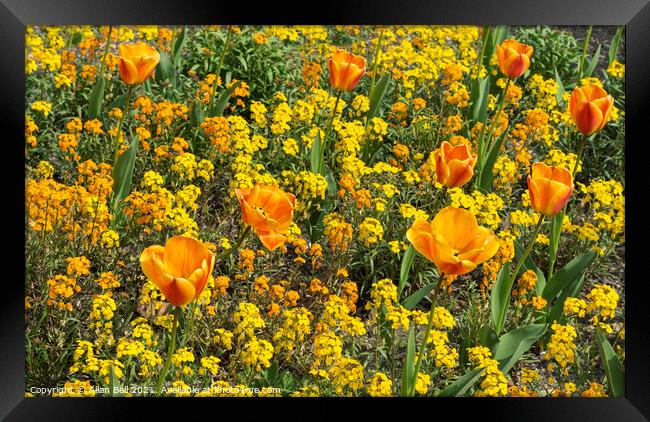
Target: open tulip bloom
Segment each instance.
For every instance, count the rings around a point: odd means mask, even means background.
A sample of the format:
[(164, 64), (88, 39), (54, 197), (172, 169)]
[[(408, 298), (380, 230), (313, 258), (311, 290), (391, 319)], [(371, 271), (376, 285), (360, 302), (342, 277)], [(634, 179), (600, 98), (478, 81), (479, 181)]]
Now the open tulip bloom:
[(480, 264), (492, 258), (497, 252), (499, 245), (495, 235), (490, 229), (479, 226), (474, 215), (467, 210), (453, 207), (446, 207), (439, 211), (431, 223), (421, 219), (416, 219), (412, 226), (407, 232), (407, 237), (417, 251), (433, 262), (442, 273), (456, 275), (464, 274), (472, 271)]
[(144, 273), (161, 291), (169, 303), (176, 306), (182, 306), (187, 304), (199, 297), (211, 275), (214, 265), (215, 257), (201, 241), (185, 236), (175, 236), (167, 240), (165, 246), (155, 245), (145, 248), (140, 257), (140, 263)]
[(286, 239), (285, 235), (291, 225), (295, 203), (295, 195), (285, 192), (277, 186), (258, 184), (251, 188), (234, 190), (241, 207), (243, 221), (251, 227), (258, 236), (263, 245), (270, 250), (274, 250), (283, 244)]

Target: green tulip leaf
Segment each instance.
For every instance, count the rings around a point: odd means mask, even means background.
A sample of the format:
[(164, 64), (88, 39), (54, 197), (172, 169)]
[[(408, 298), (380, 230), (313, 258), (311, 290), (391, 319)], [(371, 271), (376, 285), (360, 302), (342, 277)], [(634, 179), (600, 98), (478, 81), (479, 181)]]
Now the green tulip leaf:
[(596, 338), (601, 358), (605, 371), (609, 393), (615, 397), (621, 397), (625, 396), (625, 371), (622, 363), (605, 336), (600, 329), (596, 329)]
[(104, 94), (106, 82), (104, 77), (100, 76), (97, 80), (94, 86), (90, 96), (89, 101), (88, 116), (89, 120), (96, 119), (101, 119), (101, 111), (104, 98)]
[(501, 336), (494, 350), (494, 359), (500, 362), (500, 369), (506, 374), (530, 348), (546, 331), (547, 324), (531, 324), (513, 330)]
[(568, 263), (561, 269), (555, 273), (547, 283), (543, 291), (542, 296), (546, 300), (550, 301), (556, 298), (562, 290), (573, 281), (581, 277), (584, 272), (595, 259), (597, 255), (594, 251), (588, 253), (575, 258)]
[(436, 397), (461, 397), (480, 379), (483, 372), (486, 368), (477, 368), (479, 369), (472, 370), (466, 373), (451, 384), (438, 393)]
[(411, 267), (415, 256), (415, 248), (411, 244), (405, 252), (403, 256), (400, 271), (400, 278), (398, 288), (398, 300), (403, 290), (406, 285)]
[(490, 295), (491, 318), (497, 335), (499, 334), (503, 327), (509, 305), (513, 281), (510, 276), (510, 271), (511, 271), (509, 263), (505, 263), (501, 268), (498, 274)]

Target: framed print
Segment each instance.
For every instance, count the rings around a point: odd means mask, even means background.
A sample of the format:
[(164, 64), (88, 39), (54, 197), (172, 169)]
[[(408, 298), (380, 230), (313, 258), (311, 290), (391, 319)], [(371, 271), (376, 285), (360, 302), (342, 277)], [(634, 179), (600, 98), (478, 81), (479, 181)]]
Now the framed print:
[(133, 406), (155, 407), (154, 418), (173, 410), (231, 408), (247, 419), (255, 411), (269, 415), (293, 409), (297, 416), (321, 406), (325, 412), (378, 416), (393, 401), (409, 414), (433, 409), (496, 420), (646, 420), (650, 415), (644, 277), (644, 133), (649, 91), (647, 41), (650, 7), (643, 0), (593, 5), (585, 1), (504, 4), (463, 1), (435, 4), (353, 3), (315, 13), (275, 5), (249, 8), (230, 3), (117, 2), (90, 4), (73, 1), (2, 1), (3, 109), (8, 126), (5, 186), (10, 213), (25, 224), (7, 223), (7, 237), (25, 245), (24, 254), (7, 241), (7, 262), (12, 271), (4, 294), (1, 372), (6, 385), (0, 414), (10, 420), (130, 417)]

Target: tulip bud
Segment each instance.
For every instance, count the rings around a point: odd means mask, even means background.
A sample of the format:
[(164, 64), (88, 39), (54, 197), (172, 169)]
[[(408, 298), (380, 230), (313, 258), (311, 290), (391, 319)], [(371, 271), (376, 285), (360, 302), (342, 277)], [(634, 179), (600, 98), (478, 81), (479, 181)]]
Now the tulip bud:
[(336, 89), (348, 92), (353, 90), (365, 72), (366, 68), (366, 63), (363, 57), (355, 55), (344, 50), (337, 50), (332, 56), (329, 61), (330, 81), (331, 86)]
[(437, 181), (449, 188), (461, 187), (473, 177), (473, 169), (476, 163), (477, 158), (476, 154), (471, 154), (470, 147), (466, 144), (462, 144), (454, 146), (445, 141), (441, 146), (434, 154), (436, 162), (436, 171)]
[(578, 131), (587, 136), (592, 134), (601, 130), (608, 121), (613, 105), (613, 98), (605, 91), (597, 85), (587, 85), (580, 87), (576, 87), (572, 93), (570, 100), (569, 107), (573, 122), (576, 124)]
[(527, 178), (531, 207), (534, 211), (539, 212), (548, 216), (553, 216), (559, 213), (567, 203), (574, 189), (573, 182), (573, 177), (570, 171), (562, 167), (551, 167), (541, 162), (533, 163), (532, 170), (532, 174)]
[(530, 65), (530, 60), (534, 51), (533, 47), (519, 42), (515, 40), (505, 40), (496, 47), (496, 51), (499, 68), (504, 75), (511, 79), (515, 79), (524, 74)]
[(149, 45), (143, 42), (139, 42), (132, 44), (121, 44), (119, 52), (119, 71), (123, 82), (129, 85), (133, 84), (142, 83), (149, 77), (156, 67), (160, 60), (160, 56), (159, 52)]

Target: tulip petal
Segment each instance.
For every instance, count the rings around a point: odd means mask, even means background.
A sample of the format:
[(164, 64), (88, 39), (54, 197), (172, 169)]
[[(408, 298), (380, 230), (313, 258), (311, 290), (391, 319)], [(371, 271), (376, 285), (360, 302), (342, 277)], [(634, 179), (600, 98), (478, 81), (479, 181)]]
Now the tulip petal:
[(165, 291), (163, 291), (168, 302), (176, 306), (182, 306), (187, 304), (193, 300), (195, 296), (196, 290), (193, 284), (185, 278), (174, 278), (173, 283), (168, 286)]
[(208, 257), (209, 251), (203, 243), (195, 239), (185, 236), (175, 236), (167, 240), (164, 250), (164, 264), (175, 277), (187, 278), (198, 268), (200, 268), (202, 261)]
[[(155, 282), (155, 280), (160, 280), (164, 271), (164, 267), (160, 267), (162, 258), (164, 254), (164, 248), (159, 245), (154, 245), (145, 249), (140, 256), (140, 265), (147, 278)], [(158, 261), (158, 265), (156, 264), (156, 260)]]
[(473, 237), (478, 226), (475, 216), (470, 212), (464, 209), (452, 207), (446, 207), (441, 210), (434, 218), (432, 222), (432, 228), (434, 233), (443, 237), (454, 250), (463, 250), (466, 245), (470, 242)]
[(283, 244), (286, 240), (286, 236), (277, 233), (271, 232), (265, 233), (257, 233), (260, 240), (265, 247), (270, 250), (274, 250)]
[(433, 235), (430, 223), (425, 220), (418, 218), (414, 222), (407, 232), (406, 236), (410, 243), (413, 245), (414, 249), (431, 261), (433, 261)]

